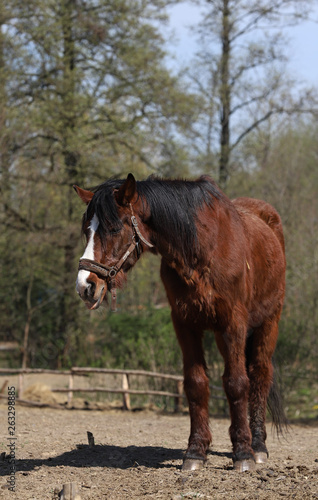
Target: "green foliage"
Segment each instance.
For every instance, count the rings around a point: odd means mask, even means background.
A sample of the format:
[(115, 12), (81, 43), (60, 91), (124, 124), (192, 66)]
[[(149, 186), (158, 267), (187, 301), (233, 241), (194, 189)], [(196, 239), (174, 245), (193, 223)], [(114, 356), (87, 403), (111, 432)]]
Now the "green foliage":
[(169, 308), (157, 309), (159, 310), (149, 309), (141, 310), (134, 314), (127, 312), (123, 312), (117, 315), (113, 314), (108, 317), (107, 326), (107, 332), (101, 346), (103, 354), (100, 361), (103, 366), (116, 366), (122, 368), (141, 369), (153, 371), (158, 371), (181, 374), (182, 370), (181, 355), (174, 332), (171, 321)]

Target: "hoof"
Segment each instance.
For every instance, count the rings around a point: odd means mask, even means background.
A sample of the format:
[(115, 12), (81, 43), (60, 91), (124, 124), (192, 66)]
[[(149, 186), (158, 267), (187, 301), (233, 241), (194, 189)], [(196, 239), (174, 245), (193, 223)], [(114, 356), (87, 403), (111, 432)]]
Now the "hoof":
[(255, 460), (256, 464), (262, 464), (267, 462), (268, 458), (268, 456), (266, 452), (255, 452)]
[(206, 460), (187, 458), (189, 459), (186, 458), (183, 463), (182, 466), (182, 471), (190, 471), (199, 470), (203, 468), (205, 461)]
[(256, 469), (256, 464), (254, 460), (252, 459), (243, 459), (245, 460), (241, 460), (234, 462), (234, 470), (238, 472), (252, 471)]

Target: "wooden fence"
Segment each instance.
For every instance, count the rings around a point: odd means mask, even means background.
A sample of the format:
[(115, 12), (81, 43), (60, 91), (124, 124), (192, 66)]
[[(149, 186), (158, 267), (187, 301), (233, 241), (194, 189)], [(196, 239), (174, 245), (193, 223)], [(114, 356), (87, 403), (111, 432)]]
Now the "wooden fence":
[[(128, 370), (101, 368), (79, 367), (73, 367), (69, 370), (28, 369), (12, 369), (0, 368), (0, 375), (18, 375), (18, 393), (20, 400), (24, 390), (24, 375), (35, 374), (51, 374), (68, 376), (68, 388), (51, 388), (51, 392), (67, 393), (67, 401), (69, 406), (72, 401), (74, 392), (98, 393), (115, 393), (122, 394), (123, 398), (123, 407), (126, 411), (131, 409), (130, 399), (130, 395), (147, 395), (162, 396), (174, 398), (175, 404), (175, 411), (181, 411), (185, 397), (183, 390), (183, 376), (165, 374), (140, 370)], [(96, 387), (74, 387), (74, 381), (76, 376), (94, 374), (100, 374), (121, 375), (121, 387), (116, 388)], [(129, 383), (129, 376), (137, 376), (157, 378), (175, 381), (175, 392), (153, 390), (145, 389), (141, 390), (131, 389)], [(210, 389), (218, 391), (223, 391), (221, 387), (210, 385)], [(211, 395), (216, 399), (225, 399), (224, 395)]]

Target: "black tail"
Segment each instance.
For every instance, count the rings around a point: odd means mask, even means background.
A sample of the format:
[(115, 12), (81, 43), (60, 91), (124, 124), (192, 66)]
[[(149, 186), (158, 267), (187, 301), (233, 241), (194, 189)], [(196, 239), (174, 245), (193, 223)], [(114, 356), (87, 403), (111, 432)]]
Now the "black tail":
[(283, 436), (287, 432), (288, 428), (288, 421), (284, 409), (284, 402), (282, 394), (281, 385), (278, 379), (278, 375), (275, 364), (275, 361), (273, 360), (274, 373), (273, 374), (273, 381), (270, 390), (267, 403), (268, 409), (271, 415), (273, 424), (275, 426), (276, 430), (278, 436)]

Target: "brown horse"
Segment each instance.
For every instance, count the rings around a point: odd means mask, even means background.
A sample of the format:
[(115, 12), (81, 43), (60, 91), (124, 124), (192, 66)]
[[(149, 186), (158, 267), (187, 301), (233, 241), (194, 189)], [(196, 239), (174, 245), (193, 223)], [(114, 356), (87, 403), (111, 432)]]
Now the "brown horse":
[[(285, 288), (285, 266), (284, 241), (280, 217), (272, 206), (260, 200), (239, 198), (231, 202), (209, 177), (204, 176), (195, 181), (150, 179), (136, 182), (130, 173), (126, 180), (110, 180), (100, 185), (92, 192), (74, 186), (77, 193), (88, 206), (83, 218), (83, 231), (87, 238), (87, 245), (79, 266), (77, 291), (89, 309), (96, 309), (106, 300), (107, 290), (111, 292), (113, 310), (116, 305), (116, 288), (124, 286), (127, 271), (134, 266), (142, 252), (148, 251), (161, 255), (161, 276), (172, 311), (172, 320), (183, 355), (184, 369), (184, 386), (190, 409), (191, 431), (183, 465), (184, 470), (198, 469), (204, 462), (211, 440), (208, 418), (209, 385), (202, 344), (203, 330), (212, 329), (225, 364), (223, 383), (229, 404), (231, 418), (230, 435), (233, 447), (234, 468), (239, 471), (250, 470), (267, 459), (265, 418), (267, 401), (273, 381), (272, 359), (278, 335), (278, 324), (283, 304)], [(276, 423), (280, 424), (280, 410), (276, 408)]]

